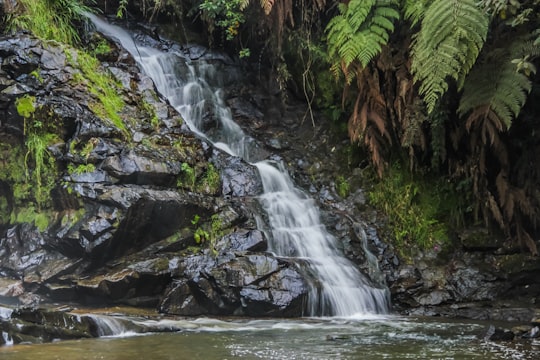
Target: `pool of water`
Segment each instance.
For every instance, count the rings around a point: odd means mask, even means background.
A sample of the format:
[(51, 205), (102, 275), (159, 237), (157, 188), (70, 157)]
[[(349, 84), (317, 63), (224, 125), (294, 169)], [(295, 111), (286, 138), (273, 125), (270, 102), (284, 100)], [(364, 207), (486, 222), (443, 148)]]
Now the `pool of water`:
[(209, 318), (164, 320), (157, 321), (139, 320), (153, 326), (181, 328), (182, 330), (169, 333), (137, 334), (125, 333), (107, 337), (74, 341), (61, 341), (49, 344), (4, 346), (0, 348), (0, 360), (26, 359), (39, 360), (64, 359), (117, 359), (121, 360), (150, 359), (303, 359), (491, 359), (540, 359), (540, 341), (489, 342), (482, 339), (488, 324), (473, 322), (426, 318), (410, 318), (393, 316), (338, 319), (334, 318), (242, 320), (213, 319)]

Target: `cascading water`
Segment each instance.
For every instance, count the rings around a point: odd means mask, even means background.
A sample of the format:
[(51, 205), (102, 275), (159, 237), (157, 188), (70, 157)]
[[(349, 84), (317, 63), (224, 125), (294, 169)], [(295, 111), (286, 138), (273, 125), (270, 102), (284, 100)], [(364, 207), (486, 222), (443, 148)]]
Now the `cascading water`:
[[(356, 314), (377, 313), (387, 313), (389, 306), (387, 290), (370, 286), (366, 277), (349, 261), (340, 252), (336, 246), (337, 241), (326, 229), (320, 221), (320, 214), (315, 202), (294, 186), (282, 163), (277, 161), (261, 161), (254, 164), (258, 169), (263, 182), (264, 193), (260, 198), (269, 220), (269, 247), (276, 255), (284, 257), (298, 257), (309, 263), (317, 284), (312, 284), (308, 302), (307, 315), (314, 316), (348, 316)], [(251, 161), (249, 148), (252, 141), (233, 120), (230, 111), (224, 104), (220, 89), (214, 90), (208, 83), (216, 74), (215, 67), (203, 61), (191, 62), (177, 54), (162, 52), (152, 48), (137, 46), (129, 34), (120, 28), (109, 24), (93, 15), (88, 15), (98, 30), (106, 36), (118, 40), (125, 49), (133, 55), (143, 70), (154, 82), (158, 90), (180, 114), (194, 132), (210, 141), (217, 147), (247, 161)], [(208, 110), (212, 111), (212, 115), (219, 121), (219, 132), (208, 136), (202, 132), (203, 114)]]

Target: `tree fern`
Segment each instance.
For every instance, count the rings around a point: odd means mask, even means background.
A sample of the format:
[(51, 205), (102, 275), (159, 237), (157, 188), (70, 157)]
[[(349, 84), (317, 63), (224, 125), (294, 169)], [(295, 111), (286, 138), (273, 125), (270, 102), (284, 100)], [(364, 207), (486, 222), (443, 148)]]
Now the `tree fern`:
[(513, 121), (518, 115), (526, 100), (531, 88), (531, 82), (524, 74), (516, 71), (516, 66), (512, 62), (512, 55), (516, 53), (513, 49), (521, 47), (519, 39), (516, 44), (505, 51), (500, 49), (490, 53), (488, 58), (473, 69), (466, 80), (458, 111), (461, 116), (469, 115), (469, 122), (481, 119), (488, 119), (495, 124), (499, 131), (508, 129)]
[(404, 15), (404, 19), (410, 21), (413, 28), (417, 23), (421, 22), (429, 5), (434, 1), (432, 0), (405, 0), (403, 7)]
[(448, 90), (448, 78), (457, 81), (458, 88), (462, 87), (466, 76), (474, 64), (486, 39), (489, 22), (488, 15), (479, 8), (476, 0), (434, 0), (425, 13), (420, 30), (415, 37), (412, 46), (412, 65), (411, 70), (416, 81), (421, 83), (419, 90), (425, 101), (429, 112), (433, 111), (438, 101)]
[(337, 58), (337, 62), (342, 63), (342, 69), (347, 75), (347, 70), (353, 62), (357, 62), (364, 68), (373, 58), (379, 54), (382, 48), (388, 41), (390, 33), (394, 31), (394, 26), (393, 21), (399, 18), (399, 13), (396, 9), (399, 1), (391, 0), (352, 0), (347, 4), (340, 3), (339, 8), (340, 14), (331, 19), (326, 29), (328, 47), (330, 56)]

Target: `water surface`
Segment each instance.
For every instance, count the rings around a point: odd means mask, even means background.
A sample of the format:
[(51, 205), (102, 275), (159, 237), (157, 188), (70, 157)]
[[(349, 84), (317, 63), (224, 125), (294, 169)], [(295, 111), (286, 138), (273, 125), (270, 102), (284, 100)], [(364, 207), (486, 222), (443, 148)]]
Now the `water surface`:
[(184, 328), (178, 332), (128, 336), (120, 334), (116, 336), (39, 345), (17, 345), (0, 348), (0, 360), (37, 359), (41, 360), (64, 359), (117, 359), (121, 360), (150, 359), (274, 359), (466, 359), (540, 359), (540, 340), (508, 343), (486, 342), (482, 337), (487, 327), (484, 323), (425, 318), (421, 319), (390, 316), (373, 316), (365, 318), (345, 318), (274, 320), (270, 319), (230, 320), (204, 318), (194, 319), (162, 320), (162, 325), (169, 324)]

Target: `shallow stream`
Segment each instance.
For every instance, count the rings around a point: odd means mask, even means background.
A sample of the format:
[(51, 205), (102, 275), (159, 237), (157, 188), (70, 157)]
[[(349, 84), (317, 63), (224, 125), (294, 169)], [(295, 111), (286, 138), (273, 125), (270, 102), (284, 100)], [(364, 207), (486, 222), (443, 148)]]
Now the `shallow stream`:
[(0, 360), (102, 359), (134, 360), (139, 359), (258, 359), (462, 359), (538, 359), (540, 354), (540, 340), (508, 343), (487, 342), (482, 338), (488, 325), (484, 323), (427, 318), (409, 318), (393, 316), (369, 316), (362, 318), (309, 318), (285, 320), (281, 319), (214, 319), (208, 318), (149, 321), (140, 319), (141, 323), (164, 328), (168, 327), (182, 330), (168, 333), (151, 333), (145, 334), (121, 333), (96, 339), (68, 341), (37, 345), (21, 345), (0, 347)]

